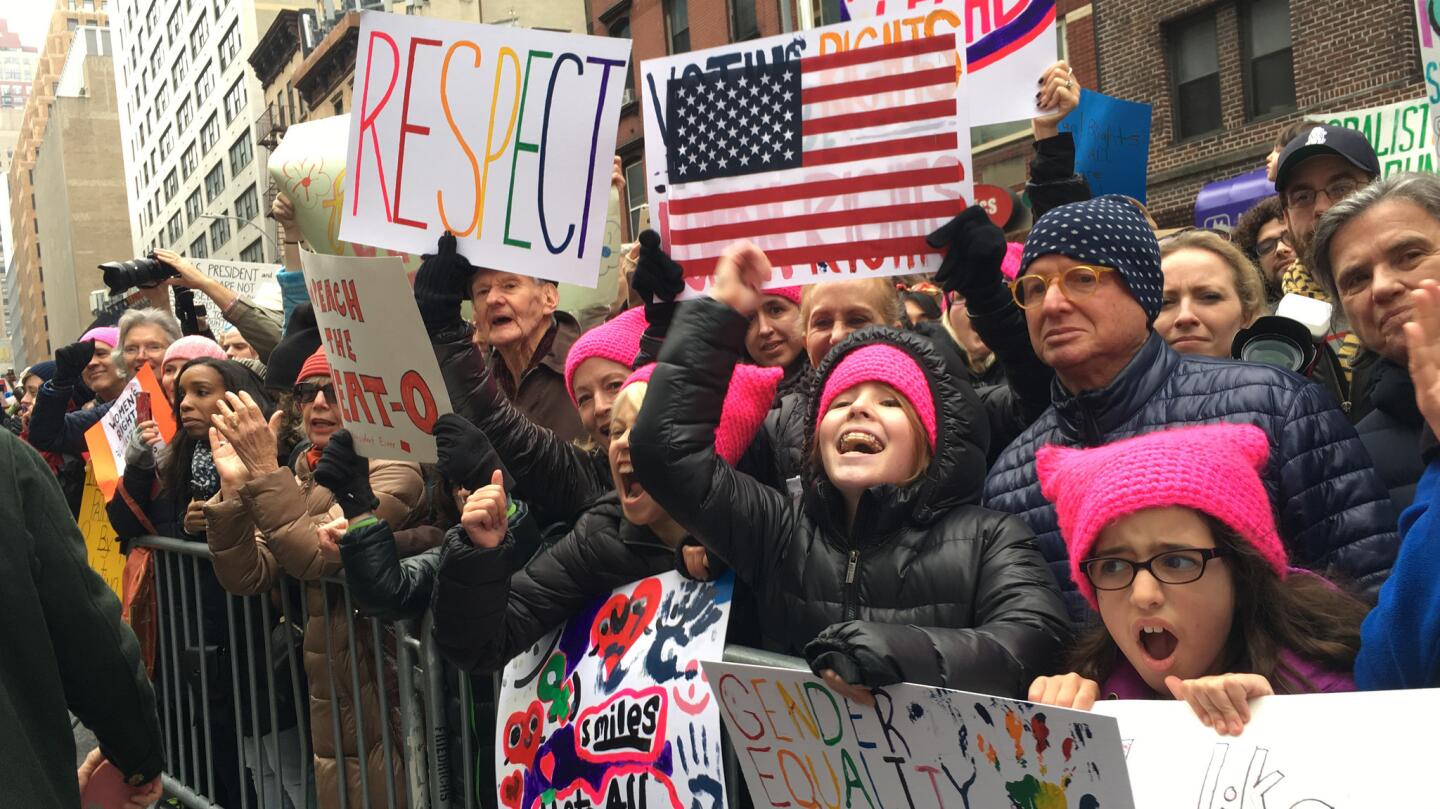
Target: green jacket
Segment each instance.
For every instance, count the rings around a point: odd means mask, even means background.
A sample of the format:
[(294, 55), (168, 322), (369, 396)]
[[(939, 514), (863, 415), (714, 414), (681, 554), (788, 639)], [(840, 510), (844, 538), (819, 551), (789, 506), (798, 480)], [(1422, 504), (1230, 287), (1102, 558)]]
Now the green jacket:
[(135, 785), (151, 781), (165, 766), (154, 692), (145, 675), (135, 634), (120, 619), (120, 601), (88, 565), (83, 538), (52, 472), (36, 452), (7, 431), (0, 431), (0, 784), (5, 784), (5, 805), (73, 809), (80, 804), (76, 772), (76, 753), (67, 708), (94, 732), (106, 757)]

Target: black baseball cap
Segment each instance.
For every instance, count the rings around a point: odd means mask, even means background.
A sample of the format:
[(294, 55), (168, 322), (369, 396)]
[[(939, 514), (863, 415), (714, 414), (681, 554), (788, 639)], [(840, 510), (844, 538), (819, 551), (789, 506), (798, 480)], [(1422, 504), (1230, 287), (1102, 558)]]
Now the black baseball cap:
[(1380, 176), (1381, 170), (1377, 155), (1363, 134), (1353, 129), (1325, 124), (1318, 126), (1292, 139), (1286, 146), (1279, 158), (1275, 186), (1278, 191), (1283, 192), (1296, 168), (1305, 160), (1315, 156), (1332, 155), (1340, 157), (1373, 178)]

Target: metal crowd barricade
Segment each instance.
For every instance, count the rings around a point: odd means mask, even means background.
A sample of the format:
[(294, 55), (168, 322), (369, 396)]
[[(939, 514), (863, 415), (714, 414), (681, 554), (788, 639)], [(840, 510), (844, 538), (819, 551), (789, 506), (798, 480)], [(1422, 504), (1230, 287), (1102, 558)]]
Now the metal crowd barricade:
[[(380, 727), (372, 727), (363, 704), (352, 702), (355, 750), (360, 753), (359, 794), (353, 794), (343, 763), (337, 763), (334, 805), (347, 809), (474, 809), (496, 805), (491, 765), (496, 726), (493, 705), (498, 699), (500, 677), (475, 678), (445, 663), (436, 649), (428, 611), (420, 620), (388, 622), (360, 615), (342, 576), (311, 583), (287, 578), (270, 593), (241, 597), (218, 590), (206, 544), (146, 536), (132, 545), (151, 548), (158, 609), (155, 686), (165, 744), (167, 795), (189, 809), (309, 809), (316, 805), (311, 733), (328, 733), (339, 758), (345, 749), (338, 686), (345, 682), (353, 695), (362, 694), (362, 665), (372, 673)], [(309, 619), (306, 588), (318, 589), (327, 617), (343, 606), (348, 666), (332, 659), (324, 674), (332, 698), (329, 728), (311, 728), (309, 690), (299, 643)], [(740, 646), (726, 646), (724, 658), (727, 662), (805, 669), (804, 660)], [(286, 718), (280, 702), (288, 694), (299, 742), (285, 761), (278, 743), (262, 744)], [(384, 782), (372, 790), (368, 750), (375, 740), (381, 744)], [(727, 790), (744, 790), (737, 761), (726, 743)], [(239, 802), (230, 806), (220, 800), (226, 778), (239, 783)], [(298, 775), (298, 804), (282, 784), (287, 768)], [(331, 620), (320, 621), (326, 650), (336, 648)], [(477, 685), (492, 698), (485, 707), (475, 698)], [(267, 726), (271, 732), (242, 733), (247, 717), (252, 731)], [(215, 639), (214, 622), (223, 619), (224, 628)], [(369, 646), (368, 659), (361, 663), (360, 647)], [(224, 646), (225, 653), (207, 654), (207, 648)], [(264, 700), (254, 699), (262, 682)], [(257, 770), (246, 770), (246, 754)]]

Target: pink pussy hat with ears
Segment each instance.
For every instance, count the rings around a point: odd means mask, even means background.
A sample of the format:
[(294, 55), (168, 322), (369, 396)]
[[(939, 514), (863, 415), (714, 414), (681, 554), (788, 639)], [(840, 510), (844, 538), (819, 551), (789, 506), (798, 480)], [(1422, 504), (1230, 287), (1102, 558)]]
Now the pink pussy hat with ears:
[[(715, 452), (730, 465), (735, 465), (753, 440), (770, 409), (779, 383), (784, 375), (784, 368), (741, 364), (735, 366), (723, 404), (720, 419), (715, 431)], [(649, 383), (656, 366), (654, 362), (635, 370), (623, 383), (622, 389), (638, 382)]]
[(924, 428), (932, 451), (937, 447), (937, 422), (934, 400), (927, 377), (913, 356), (901, 349), (881, 343), (871, 343), (849, 352), (829, 373), (820, 397), (817, 422), (824, 417), (835, 397), (853, 387), (868, 382), (882, 383), (892, 388), (908, 400)]
[(98, 342), (102, 342), (113, 348), (119, 346), (119, 331), (118, 327), (99, 327), (93, 328), (88, 331), (80, 338), (80, 342), (91, 340)]
[(578, 406), (573, 385), (574, 376), (579, 366), (586, 360), (597, 357), (609, 360), (630, 368), (640, 349), (640, 342), (647, 325), (642, 307), (635, 307), (588, 331), (575, 341), (566, 357), (564, 372), (565, 383), (573, 403)]
[(1090, 557), (1100, 531), (1115, 520), (1143, 510), (1179, 506), (1204, 512), (1226, 524), (1254, 547), (1281, 579), (1288, 570), (1287, 552), (1276, 530), (1273, 510), (1260, 475), (1268, 460), (1269, 444), (1266, 432), (1252, 425), (1216, 424), (1156, 432), (1087, 449), (1046, 446), (1037, 451), (1036, 468), (1043, 495), (1056, 504), (1060, 530), (1067, 546), (1072, 579), (1092, 607), (1099, 609), (1093, 589), (1081, 570), (1080, 563)]

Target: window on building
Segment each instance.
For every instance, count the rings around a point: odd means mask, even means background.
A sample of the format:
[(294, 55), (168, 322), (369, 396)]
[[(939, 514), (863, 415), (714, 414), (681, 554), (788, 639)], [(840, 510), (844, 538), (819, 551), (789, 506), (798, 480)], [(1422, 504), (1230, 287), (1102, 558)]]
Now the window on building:
[(158, 86), (155, 92), (155, 104), (153, 108), (155, 114), (162, 115), (169, 110), (169, 90), (168, 85), (164, 79), (157, 76)]
[(172, 246), (177, 246), (182, 232), (182, 225), (181, 216), (178, 212), (167, 222), (166, 235), (167, 242)]
[(842, 21), (840, 9), (842, 0), (811, 0), (813, 12), (817, 26), (829, 25)]
[(236, 198), (235, 209), (237, 218), (248, 221), (256, 218), (259, 214), (259, 205), (256, 185), (252, 185)]
[(181, 169), (183, 177), (187, 179), (193, 174), (198, 165), (198, 153), (196, 144), (192, 142), (184, 150), (181, 157)]
[(1242, 47), (1242, 63), (1248, 116), (1252, 118), (1293, 110), (1296, 104), (1288, 0), (1252, 0), (1241, 7)]
[(232, 178), (236, 176), (251, 163), (253, 155), (250, 130), (248, 129), (233, 143), (229, 150)]
[(198, 58), (203, 48), (208, 31), (208, 22), (203, 9), (198, 19), (189, 36), (190, 51), (192, 57)]
[(730, 16), (732, 41), (741, 41), (760, 36), (759, 32), (755, 0), (730, 0)]
[[(630, 104), (636, 100), (635, 85), (635, 64), (633, 59), (626, 65), (626, 79), (622, 99), (622, 104)], [(610, 36), (615, 38), (630, 39), (631, 35), (630, 22), (628, 18), (621, 18), (611, 25), (608, 32)]]
[(197, 76), (196, 83), (196, 98), (203, 101), (211, 98), (214, 92), (216, 81), (215, 74), (212, 68), (213, 63), (207, 62), (200, 70)]
[(219, 62), (222, 72), (226, 69), (239, 51), (241, 46), (238, 20), (229, 27), (221, 41), (219, 48)]
[(180, 101), (177, 113), (177, 130), (184, 131), (188, 129), (193, 120), (194, 114), (194, 109), (192, 101), (192, 97), (187, 95)]
[(206, 176), (204, 182), (207, 202), (213, 202), (223, 191), (225, 187), (225, 179), (223, 163), (218, 162)]
[(172, 44), (177, 41), (180, 34), (183, 21), (183, 15), (181, 7), (177, 6), (171, 14), (167, 23), (167, 31), (169, 40)]
[(193, 224), (200, 216), (203, 212), (203, 204), (201, 196), (201, 191), (197, 188), (187, 199), (185, 204), (186, 222), (187, 226)]
[(189, 52), (182, 47), (179, 51), (179, 55), (173, 64), (171, 74), (173, 84), (178, 91), (181, 88), (189, 62)]
[(241, 251), (240, 256), (240, 261), (259, 263), (264, 261), (263, 239), (257, 238)]
[(66, 23), (67, 31), (73, 32), (77, 30), (80, 22), (74, 18), (67, 18)]
[(203, 233), (190, 244), (187, 254), (188, 258), (195, 259), (208, 257), (208, 247), (206, 237)]
[(223, 218), (217, 218), (212, 221), (209, 227), (209, 232), (212, 251), (217, 251), (230, 239), (230, 227), (229, 220), (223, 217), (228, 213), (225, 211), (221, 211), (219, 216)]
[[(158, 77), (161, 75), (163, 58), (163, 48), (157, 48), (152, 55), (150, 63), (150, 69), (151, 75)], [(155, 43), (158, 45), (161, 43)]]
[(690, 45), (687, 0), (664, 0), (664, 6), (665, 18), (670, 48), (669, 53), (674, 54), (688, 52)]
[(220, 135), (220, 130), (217, 115), (213, 112), (201, 129), (200, 138), (201, 151), (208, 153), (216, 144)]
[(1175, 138), (1184, 139), (1218, 131), (1222, 126), (1220, 80), (1215, 16), (1213, 12), (1206, 12), (1171, 24), (1166, 28), (1166, 38), (1169, 44)]
[(167, 158), (174, 147), (174, 128), (167, 126), (160, 138), (159, 143), (159, 158), (162, 162)]
[(231, 123), (244, 112), (247, 100), (247, 94), (245, 84), (245, 78), (243, 74), (226, 93), (224, 98), (225, 118), (227, 125)]
[(626, 185), (627, 206), (629, 218), (629, 233), (632, 240), (638, 237), (640, 226), (640, 219), (641, 209), (645, 206), (647, 197), (643, 161), (638, 159), (624, 166), (624, 174)]
[(179, 192), (179, 180), (176, 172), (173, 168), (166, 176), (163, 184), (164, 194), (164, 198), (167, 204)]

